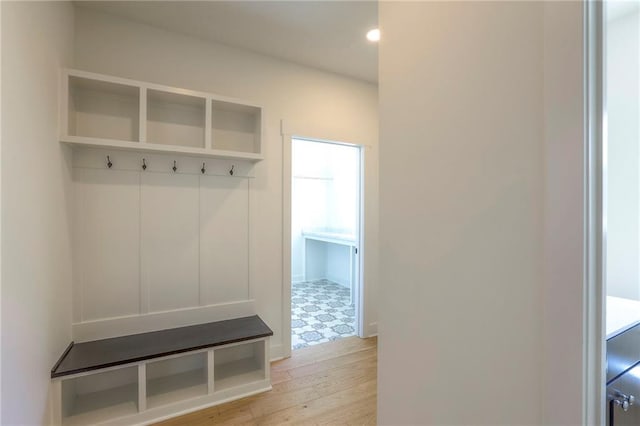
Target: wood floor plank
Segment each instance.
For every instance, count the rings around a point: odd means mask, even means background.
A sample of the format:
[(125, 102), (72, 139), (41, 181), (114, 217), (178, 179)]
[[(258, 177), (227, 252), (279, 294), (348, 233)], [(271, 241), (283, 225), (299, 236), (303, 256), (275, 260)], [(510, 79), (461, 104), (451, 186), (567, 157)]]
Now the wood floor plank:
[(280, 394), (270, 394), (251, 404), (250, 408), (255, 418), (266, 415), (304, 403), (318, 398), (321, 396), (314, 388), (305, 388), (291, 392), (287, 392)]
[(294, 378), (298, 378), (319, 372), (326, 371), (331, 369), (363, 362), (376, 357), (376, 353), (368, 350), (347, 354), (306, 365), (290, 369), (287, 372)]
[(343, 355), (377, 347), (377, 337), (365, 339), (360, 339), (356, 337), (351, 337), (324, 344), (311, 346), (294, 351), (292, 357), (272, 363), (272, 371), (287, 370), (292, 368), (306, 365)]
[(281, 371), (272, 371), (271, 374), (271, 379), (272, 385), (287, 381), (291, 379), (291, 377), (288, 372), (289, 371), (283, 370)]
[(275, 362), (271, 364), (272, 391), (263, 393), (216, 406), (159, 423), (164, 426), (192, 425), (196, 426), (227, 425), (311, 424), (316, 425), (347, 425), (376, 424), (377, 374), (377, 338), (361, 339), (353, 337), (294, 351), (291, 358)]
[[(373, 395), (329, 413), (323, 413), (323, 415), (309, 419), (309, 422), (321, 426), (329, 426), (342, 425), (357, 424), (367, 416), (372, 415), (372, 407), (375, 408), (377, 400), (377, 395)], [(375, 415), (375, 409), (373, 411)]]
[(357, 375), (362, 374), (362, 370), (371, 373), (371, 369), (377, 368), (377, 361), (374, 353), (372, 356), (367, 358), (358, 360), (347, 364), (336, 366), (332, 368), (322, 369), (314, 371), (306, 371), (311, 374), (305, 374), (301, 371), (295, 376), (290, 380), (279, 383), (273, 386), (275, 391), (290, 391), (314, 385), (339, 378), (348, 379)]
[(336, 393), (330, 394), (284, 410), (281, 410), (266, 416), (255, 417), (256, 425), (288, 424), (309, 423), (310, 418), (317, 418), (326, 415), (339, 408), (350, 405), (365, 398), (375, 394), (377, 390), (377, 384), (375, 380), (370, 380)]

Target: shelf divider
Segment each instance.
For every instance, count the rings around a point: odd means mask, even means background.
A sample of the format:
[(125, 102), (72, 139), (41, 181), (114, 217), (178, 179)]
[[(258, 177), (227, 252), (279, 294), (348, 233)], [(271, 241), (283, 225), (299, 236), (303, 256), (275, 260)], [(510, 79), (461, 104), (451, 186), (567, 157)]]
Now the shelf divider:
[(139, 130), (139, 142), (143, 143), (147, 142), (147, 88), (141, 85), (140, 90), (140, 97)]
[(214, 356), (214, 351), (215, 350), (211, 349), (208, 352), (208, 393), (209, 395), (213, 394), (215, 390), (214, 379), (215, 379), (214, 374), (215, 369)]
[(146, 385), (146, 363), (142, 363), (138, 365), (138, 412), (144, 412), (147, 408)]
[(209, 150), (213, 148), (212, 133), (212, 99), (208, 97), (206, 100), (205, 113), (205, 149)]

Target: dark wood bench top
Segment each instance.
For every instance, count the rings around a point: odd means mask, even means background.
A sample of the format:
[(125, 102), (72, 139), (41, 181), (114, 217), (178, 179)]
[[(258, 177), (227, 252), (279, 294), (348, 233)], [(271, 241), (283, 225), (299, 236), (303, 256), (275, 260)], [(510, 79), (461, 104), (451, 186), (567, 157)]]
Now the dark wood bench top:
[(158, 331), (80, 343), (76, 344), (72, 342), (51, 371), (52, 378), (111, 367), (186, 352), (243, 341), (272, 336), (273, 332), (262, 320), (258, 315), (254, 316), (195, 325)]

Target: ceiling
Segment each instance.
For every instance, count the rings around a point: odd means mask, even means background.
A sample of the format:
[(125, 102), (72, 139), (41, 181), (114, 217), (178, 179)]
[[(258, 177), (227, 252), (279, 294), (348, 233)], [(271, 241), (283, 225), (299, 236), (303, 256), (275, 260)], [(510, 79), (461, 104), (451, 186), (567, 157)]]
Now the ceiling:
[(292, 1), (76, 1), (78, 6), (111, 14), (164, 29), (239, 48), (375, 83), (377, 79), (377, 45), (366, 40), (365, 35), (368, 30), (377, 27), (377, 1), (329, 1), (298, 0)]

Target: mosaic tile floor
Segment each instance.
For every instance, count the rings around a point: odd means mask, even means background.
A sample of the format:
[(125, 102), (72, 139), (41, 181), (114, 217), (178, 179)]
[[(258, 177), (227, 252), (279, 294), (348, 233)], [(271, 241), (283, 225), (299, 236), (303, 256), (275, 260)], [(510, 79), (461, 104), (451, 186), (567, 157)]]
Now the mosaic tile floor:
[(319, 281), (296, 283), (292, 284), (292, 349), (297, 349), (316, 344), (332, 341), (344, 337), (355, 335), (355, 308), (350, 302), (350, 292), (348, 288), (327, 280), (317, 280)]

